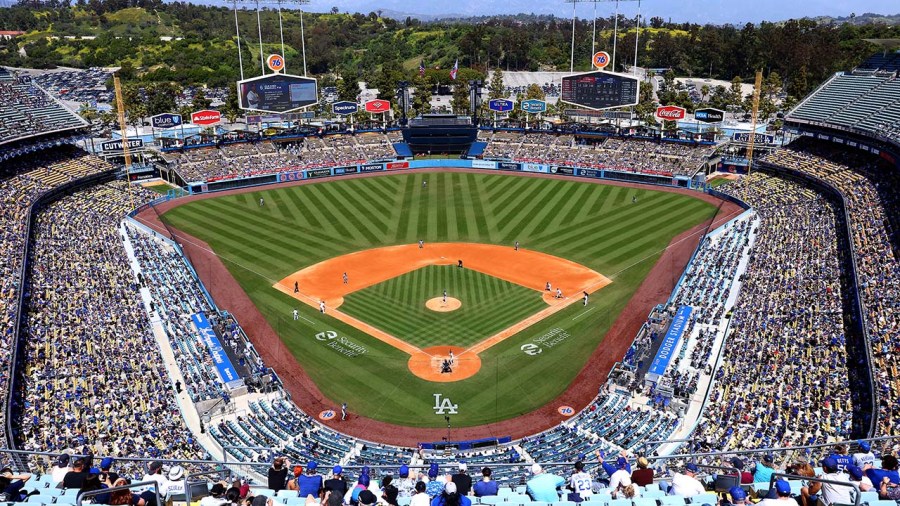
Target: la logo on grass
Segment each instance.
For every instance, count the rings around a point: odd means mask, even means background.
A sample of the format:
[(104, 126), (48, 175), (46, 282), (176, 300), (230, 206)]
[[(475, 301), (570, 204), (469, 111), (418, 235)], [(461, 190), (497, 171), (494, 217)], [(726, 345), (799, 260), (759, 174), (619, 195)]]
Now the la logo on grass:
[(458, 404), (453, 404), (449, 398), (444, 398), (441, 393), (434, 394), (435, 402), (434, 408), (435, 414), (439, 415), (450, 414), (458, 414)]

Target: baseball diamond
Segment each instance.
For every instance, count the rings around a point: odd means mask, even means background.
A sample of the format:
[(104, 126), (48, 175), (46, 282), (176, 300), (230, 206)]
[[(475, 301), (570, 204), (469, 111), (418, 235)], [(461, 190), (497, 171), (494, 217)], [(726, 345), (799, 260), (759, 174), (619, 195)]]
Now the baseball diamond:
[[(296, 359), (296, 371), (278, 370), (280, 376), (290, 375), (302, 369), (336, 408), (345, 400), (363, 417), (411, 427), (441, 427), (445, 420), (434, 411), (435, 393), (460, 406), (452, 421), (456, 427), (475, 426), (519, 416), (545, 405), (566, 389), (601, 342), (622, 309), (675, 236), (714, 217), (717, 209), (708, 202), (677, 193), (567, 180), (454, 171), (416, 172), (243, 192), (190, 202), (165, 212), (163, 221), (209, 244)], [(444, 266), (417, 265), (366, 285), (364, 269), (339, 269), (327, 280), (338, 296), (322, 292), (325, 310), (322, 314), (314, 287), (298, 278), (298, 291), (311, 299), (299, 301), (290, 276), (342, 256), (379, 248), (404, 246), (416, 252), (421, 239), (425, 253), (445, 242), (497, 247), (514, 255), (542, 254), (576, 264), (611, 282), (592, 295), (588, 306), (582, 305), (581, 285), (557, 284), (553, 276), (538, 275), (529, 286), (535, 298), (520, 296), (521, 281), (500, 290), (501, 276), (478, 269), (476, 257), (466, 258), (461, 272), (447, 276), (475, 276), (481, 270), (481, 300), (493, 299), (495, 307), (479, 315), (477, 298), (448, 292), (462, 301), (462, 308), (452, 313), (425, 315), (425, 300), (442, 296), (443, 287), (415, 282), (415, 269), (458, 271), (456, 254), (446, 255)], [(479, 363), (462, 382), (428, 379), (411, 370), (418, 364), (433, 373), (432, 357), (442, 353), (441, 345), (459, 345), (458, 364), (468, 363), (467, 345), (478, 345), (479, 337), (490, 346), (476, 351)], [(392, 318), (387, 308), (397, 304), (383, 295), (394, 284), (406, 286), (410, 309)], [(527, 354), (524, 349), (550, 332), (557, 336), (540, 354)], [(552, 312), (519, 329), (511, 325), (543, 307)], [(547, 305), (538, 292), (553, 303), (559, 285), (570, 304)], [(361, 330), (352, 319), (377, 328), (386, 335)], [(350, 354), (342, 352), (341, 340), (360, 346)], [(335, 338), (325, 342), (315, 338), (323, 332), (333, 332)], [(487, 338), (499, 335), (507, 327), (515, 330), (495, 342)], [(545, 295), (545, 282), (553, 284), (551, 296)], [(294, 309), (300, 311), (297, 321), (290, 317)], [(411, 336), (410, 329), (428, 328)], [(478, 315), (461, 324), (466, 314)]]

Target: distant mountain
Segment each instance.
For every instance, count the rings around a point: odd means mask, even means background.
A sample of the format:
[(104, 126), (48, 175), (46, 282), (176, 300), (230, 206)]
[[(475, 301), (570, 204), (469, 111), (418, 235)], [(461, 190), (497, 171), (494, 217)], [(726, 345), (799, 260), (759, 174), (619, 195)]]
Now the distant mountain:
[(900, 14), (886, 15), (871, 13), (866, 13), (859, 15), (854, 15), (842, 17), (836, 17), (822, 16), (810, 18), (818, 22), (827, 23), (842, 24), (846, 23), (856, 25), (863, 25), (875, 23), (893, 26), (900, 25)]

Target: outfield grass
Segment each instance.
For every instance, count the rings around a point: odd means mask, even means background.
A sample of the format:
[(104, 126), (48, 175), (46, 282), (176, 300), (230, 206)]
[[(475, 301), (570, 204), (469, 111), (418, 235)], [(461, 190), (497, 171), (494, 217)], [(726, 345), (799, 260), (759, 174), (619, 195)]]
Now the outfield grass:
[[(449, 345), (468, 347), (547, 307), (539, 292), (468, 269), (458, 269), (455, 265), (425, 267), (353, 293), (345, 297), (341, 310), (401, 339), (420, 348), (438, 345)], [(442, 313), (427, 309), (424, 303), (429, 299), (441, 296), (446, 288), (448, 296), (461, 300), (462, 305), (458, 310)]]
[[(165, 221), (204, 240), (213, 248), (323, 393), (336, 403), (348, 402), (351, 412), (402, 425), (442, 427), (446, 422), (433, 411), (433, 394), (440, 393), (459, 405), (459, 413), (452, 418), (455, 427), (483, 424), (527, 413), (549, 402), (569, 385), (665, 248), (675, 235), (715, 215), (716, 207), (687, 195), (565, 180), (454, 172), (438, 173), (413, 172), (262, 190), (187, 203), (163, 215)], [(407, 354), (317, 311), (272, 288), (273, 283), (302, 268), (342, 254), (375, 247), (415, 243), (419, 238), (429, 242), (467, 241), (511, 246), (518, 239), (522, 246), (578, 262), (610, 278), (613, 282), (592, 296), (588, 308), (576, 303), (481, 353), (482, 369), (470, 379), (453, 383), (430, 383), (409, 373)], [(364, 355), (349, 359), (314, 339), (316, 333), (330, 329), (366, 347)], [(524, 354), (520, 348), (557, 328), (570, 337), (534, 356)], [(303, 318), (293, 322), (290, 312), (298, 307)], [(266, 206), (258, 207), (259, 197), (265, 198)]]

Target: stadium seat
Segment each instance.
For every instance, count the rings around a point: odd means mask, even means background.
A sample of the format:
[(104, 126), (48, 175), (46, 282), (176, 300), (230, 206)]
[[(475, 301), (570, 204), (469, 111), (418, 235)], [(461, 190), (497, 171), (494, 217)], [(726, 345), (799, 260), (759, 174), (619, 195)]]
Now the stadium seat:
[(871, 506), (875, 502), (879, 501), (879, 496), (878, 492), (874, 491), (868, 491), (866, 492), (861, 492), (860, 499), (860, 503), (867, 503)]
[(658, 490), (651, 490), (645, 491), (642, 495), (643, 498), (658, 499), (663, 497), (666, 495), (662, 491), (657, 489)]
[(518, 494), (525, 494), (526, 492), (526, 486), (525, 486), (519, 485), (521, 486), (516, 486), (515, 491)]
[(281, 498), (294, 497), (298, 495), (298, 492), (295, 490), (288, 490), (284, 489), (286, 490), (281, 490), (276, 493), (274, 497)]
[(607, 506), (632, 506), (632, 501), (629, 499), (613, 499), (608, 502), (607, 501)]
[(718, 503), (718, 497), (714, 494), (710, 493), (696, 495), (690, 498), (690, 504), (709, 504), (714, 505)]
[(656, 483), (651, 483), (642, 488), (647, 492), (658, 491), (660, 490), (659, 485)]
[(486, 497), (481, 497), (477, 499), (480, 504), (487, 504), (492, 505), (504, 502), (504, 498), (500, 496), (484, 496)]
[(670, 496), (664, 495), (658, 499), (661, 506), (685, 506), (685, 501), (684, 497), (680, 496)]
[(560, 501), (552, 503), (552, 506), (578, 506), (576, 505), (578, 504), (573, 501)]
[(657, 506), (656, 499), (643, 497), (633, 499), (633, 506)]
[(28, 503), (51, 504), (55, 501), (55, 496), (40, 494), (35, 495), (29, 496), (25, 502)]
[(397, 502), (398, 506), (409, 506), (409, 505), (411, 501), (411, 497), (398, 497)]
[(877, 501), (869, 502), (869, 506), (897, 506), (897, 501), (889, 500), (875, 500)]

